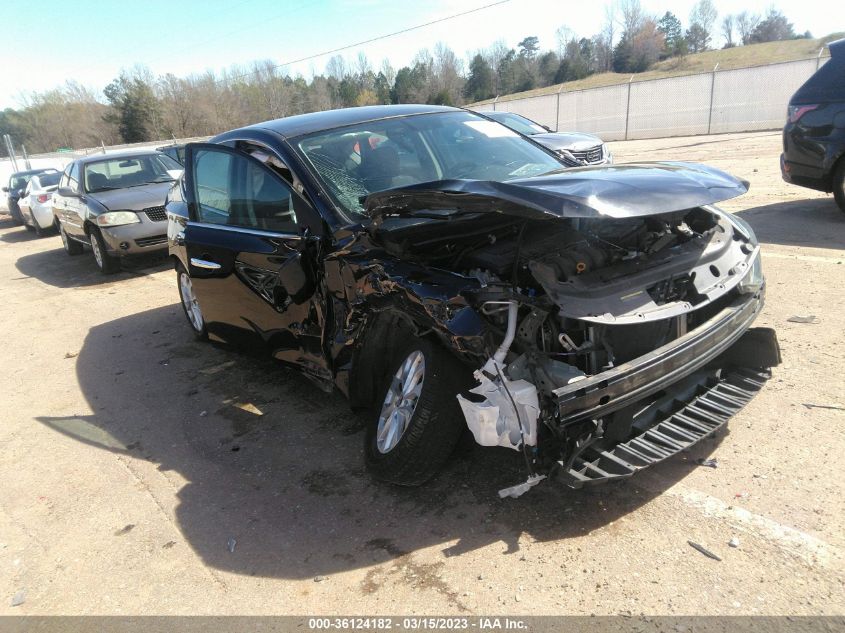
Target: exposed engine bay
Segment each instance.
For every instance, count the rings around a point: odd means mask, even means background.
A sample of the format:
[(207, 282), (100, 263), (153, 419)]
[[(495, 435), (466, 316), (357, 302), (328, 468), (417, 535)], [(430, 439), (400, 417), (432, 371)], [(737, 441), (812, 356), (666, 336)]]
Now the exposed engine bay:
[[(683, 408), (674, 393), (681, 389), (687, 402), (728, 379), (711, 361), (738, 341), (762, 306), (763, 281), (758, 245), (750, 227), (741, 220), (709, 205), (665, 213), (622, 218), (590, 217), (535, 219), (445, 202), (378, 218), (375, 236), (392, 255), (477, 279), (477, 287), (463, 293), (488, 324), (490, 357), (474, 373), (476, 386), (457, 397), (470, 430), (480, 445), (507, 447), (524, 453), (530, 476), (526, 482), (500, 492), (501, 496), (517, 496), (556, 471), (568, 473), (572, 485), (629, 474), (645, 463), (665, 456), (628, 454), (623, 458), (608, 451), (645, 434), (657, 435), (656, 427)], [(688, 426), (659, 441), (674, 452), (711, 429), (706, 420)], [(662, 349), (668, 355), (684, 352), (684, 369), (649, 362)], [(742, 327), (729, 330), (714, 322), (729, 313), (742, 314)], [(777, 365), (776, 341), (760, 347), (771, 351), (754, 367)], [(694, 331), (708, 332), (706, 340), (689, 334)], [(703, 342), (697, 353), (688, 347)]]

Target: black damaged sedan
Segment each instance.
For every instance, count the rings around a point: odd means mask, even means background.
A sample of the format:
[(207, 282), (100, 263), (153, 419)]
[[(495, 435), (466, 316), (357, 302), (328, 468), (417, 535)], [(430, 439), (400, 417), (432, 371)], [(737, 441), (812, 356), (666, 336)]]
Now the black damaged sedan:
[(327, 391), (341, 389), (355, 408), (373, 411), (365, 439), (366, 464), (377, 478), (404, 485), (420, 485), (437, 473), (467, 429), (481, 446), (505, 446), (524, 455), (526, 480), (499, 493), (515, 497), (548, 476), (575, 487), (623, 478), (685, 449), (725, 424), (761, 387), (780, 358), (774, 331), (750, 327), (763, 306), (764, 286), (758, 241), (746, 222), (712, 205), (747, 192), (747, 183), (709, 167), (684, 163), (651, 163), (567, 169), (554, 154), (496, 122), (456, 108), (404, 105), (355, 108), (295, 116), (223, 133), (207, 143), (187, 144), (184, 178), (170, 193), (168, 237), (186, 317), (197, 338), (259, 347), (308, 375)]

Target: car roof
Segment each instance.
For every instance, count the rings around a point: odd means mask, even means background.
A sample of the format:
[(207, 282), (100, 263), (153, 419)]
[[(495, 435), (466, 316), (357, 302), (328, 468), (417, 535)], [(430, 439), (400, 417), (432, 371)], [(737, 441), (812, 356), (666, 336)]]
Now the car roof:
[(43, 168), (33, 169), (15, 172), (10, 175), (10, 177), (30, 175), (35, 175), (46, 172), (51, 171), (60, 171), (56, 168), (49, 167)]
[(286, 138), (296, 137), (305, 134), (388, 118), (430, 113), (462, 111), (460, 109), (446, 106), (407, 104), (393, 105), (365, 106), (315, 112), (291, 116), (256, 124), (243, 129), (261, 129), (270, 130)]
[(97, 162), (104, 160), (110, 160), (127, 158), (134, 158), (140, 156), (160, 154), (156, 148), (150, 148), (146, 149), (138, 149), (115, 152), (101, 153), (87, 156), (76, 159), (76, 162), (81, 165)]

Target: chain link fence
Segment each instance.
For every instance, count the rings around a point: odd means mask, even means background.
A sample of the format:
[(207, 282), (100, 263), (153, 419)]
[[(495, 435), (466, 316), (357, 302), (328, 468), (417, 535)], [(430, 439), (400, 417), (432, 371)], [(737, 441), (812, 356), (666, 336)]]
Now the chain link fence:
[(577, 131), (597, 134), (605, 140), (620, 140), (778, 129), (784, 126), (788, 101), (792, 95), (829, 57), (809, 59), (738, 69), (643, 81), (568, 92), (561, 92), (519, 99), (497, 100), (468, 107), (477, 111), (492, 110), (515, 112), (558, 131)]

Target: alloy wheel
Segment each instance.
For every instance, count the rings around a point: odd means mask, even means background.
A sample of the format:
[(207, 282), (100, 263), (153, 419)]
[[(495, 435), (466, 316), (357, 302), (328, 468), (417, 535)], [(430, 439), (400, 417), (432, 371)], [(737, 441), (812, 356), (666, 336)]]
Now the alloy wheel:
[(203, 331), (204, 323), (202, 313), (195, 294), (194, 294), (191, 280), (189, 275), (185, 272), (179, 273), (179, 281), (183, 307), (191, 325), (198, 333)]
[(422, 352), (417, 350), (411, 353), (402, 363), (397, 370), (388, 388), (378, 421), (376, 440), (378, 450), (383, 454), (390, 452), (398, 443), (406, 431), (413, 416), (422, 391), (425, 374), (425, 357)]
[(99, 241), (95, 233), (93, 231), (90, 235), (90, 242), (95, 259), (96, 263), (101, 270), (104, 266), (103, 254), (100, 247)]

